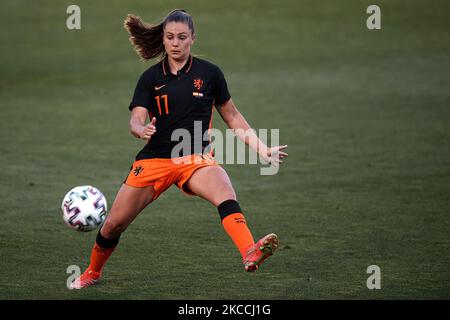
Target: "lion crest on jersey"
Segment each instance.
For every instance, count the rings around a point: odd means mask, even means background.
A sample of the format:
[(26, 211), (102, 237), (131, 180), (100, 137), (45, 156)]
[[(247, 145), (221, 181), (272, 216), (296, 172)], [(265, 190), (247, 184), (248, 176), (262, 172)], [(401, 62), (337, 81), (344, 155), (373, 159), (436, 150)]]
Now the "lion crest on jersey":
[(196, 90), (200, 90), (202, 88), (203, 84), (203, 80), (199, 78), (195, 78), (197, 79), (194, 79), (193, 84), (196, 89)]

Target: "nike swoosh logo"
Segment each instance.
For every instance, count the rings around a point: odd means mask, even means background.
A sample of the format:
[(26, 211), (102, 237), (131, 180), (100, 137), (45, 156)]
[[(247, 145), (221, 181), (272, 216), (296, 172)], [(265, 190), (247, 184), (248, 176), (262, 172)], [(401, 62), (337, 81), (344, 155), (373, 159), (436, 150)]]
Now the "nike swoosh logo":
[(157, 91), (167, 85), (164, 85), (166, 84), (159, 86), (155, 86), (155, 91)]

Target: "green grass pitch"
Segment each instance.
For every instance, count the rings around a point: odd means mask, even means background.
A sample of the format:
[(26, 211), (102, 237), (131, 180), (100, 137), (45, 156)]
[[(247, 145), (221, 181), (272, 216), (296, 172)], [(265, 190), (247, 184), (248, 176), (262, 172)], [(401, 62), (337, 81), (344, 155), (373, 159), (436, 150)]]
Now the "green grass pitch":
[[(66, 29), (66, 9), (73, 1), (0, 1), (0, 299), (450, 299), (450, 75), (450, 3), (446, 1), (376, 1), (381, 9), (381, 30), (368, 30), (366, 25), (368, 1), (161, 1), (75, 1), (81, 8), (81, 30)], [(157, 22), (173, 8), (184, 8), (194, 16), (197, 38), (192, 52), (219, 65), (225, 73), (233, 99), (253, 128), (280, 128), (280, 142), (288, 145), (289, 156), (276, 176), (261, 176), (257, 165), (225, 165), (255, 238), (274, 232), (280, 236), (281, 249), (254, 274), (245, 274), (237, 251), (221, 227), (216, 209), (201, 199), (185, 197), (175, 186), (146, 209), (123, 235), (119, 247), (106, 266), (102, 283), (86, 290), (74, 291), (66, 289), (67, 267), (74, 264), (86, 268), (95, 233), (77, 233), (64, 226), (59, 206), (65, 193), (73, 186), (91, 184), (103, 191), (110, 205), (142, 143), (128, 133), (128, 105), (138, 77), (150, 64), (139, 61), (121, 24), (128, 13), (135, 13), (150, 22)], [(366, 285), (370, 264), (381, 268), (381, 290), (369, 290)], [(216, 112), (214, 127), (225, 129)]]

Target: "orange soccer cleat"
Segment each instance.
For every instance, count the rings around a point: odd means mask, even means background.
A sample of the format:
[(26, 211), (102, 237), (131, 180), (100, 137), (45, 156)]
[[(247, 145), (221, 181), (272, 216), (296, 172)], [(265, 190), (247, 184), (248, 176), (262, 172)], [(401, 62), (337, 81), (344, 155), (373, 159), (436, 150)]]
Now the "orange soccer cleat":
[(267, 235), (261, 239), (249, 248), (246, 255), (243, 260), (243, 263), (245, 267), (245, 271), (249, 272), (253, 272), (257, 270), (264, 260), (266, 259), (274, 253), (278, 247), (278, 236), (273, 233)]
[(73, 282), (70, 286), (71, 289), (80, 289), (96, 284), (99, 280), (101, 276), (101, 274), (102, 273), (93, 271), (88, 268), (82, 275)]

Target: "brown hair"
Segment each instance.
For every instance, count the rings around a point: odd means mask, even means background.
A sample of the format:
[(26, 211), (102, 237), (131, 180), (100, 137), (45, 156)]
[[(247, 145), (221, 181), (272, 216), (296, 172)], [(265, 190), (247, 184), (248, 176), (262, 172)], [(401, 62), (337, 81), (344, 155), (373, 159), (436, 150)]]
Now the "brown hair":
[(165, 25), (169, 22), (181, 22), (187, 24), (193, 35), (194, 33), (194, 25), (192, 17), (184, 10), (178, 9), (171, 11), (161, 23), (154, 25), (149, 24), (145, 22), (139, 17), (129, 13), (124, 22), (124, 26), (130, 35), (129, 39), (137, 53), (143, 60), (148, 60), (159, 56), (163, 59), (166, 55), (163, 43), (163, 34)]

